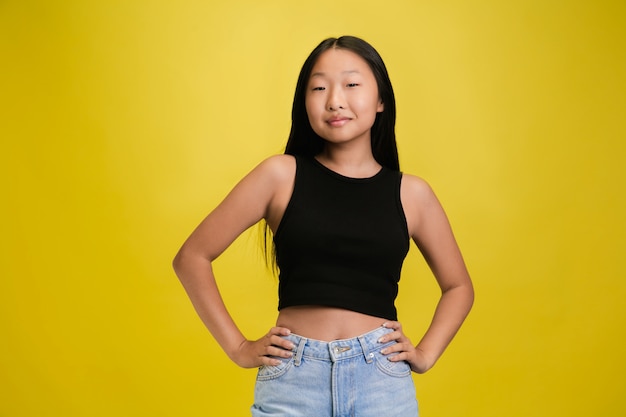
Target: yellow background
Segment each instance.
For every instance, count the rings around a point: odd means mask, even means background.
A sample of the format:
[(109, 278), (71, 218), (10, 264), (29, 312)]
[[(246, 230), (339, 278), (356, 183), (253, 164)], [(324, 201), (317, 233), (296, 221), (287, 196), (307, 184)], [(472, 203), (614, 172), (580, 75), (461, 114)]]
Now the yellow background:
[[(626, 414), (625, 297), (626, 4), (622, 1), (491, 0), (397, 1), (162, 1), (136, 0), (59, 2), (0, 0), (0, 123), (2, 179), (0, 313), (0, 416), (246, 416), (251, 402), (255, 370), (243, 370), (230, 363), (200, 323), (172, 271), (170, 261), (192, 228), (215, 206), (240, 177), (268, 155), (281, 152), (289, 131), (291, 101), (298, 71), (309, 51), (325, 37), (351, 33), (369, 40), (385, 58), (397, 94), (399, 146), (403, 170), (427, 178), (446, 207), (475, 282), (477, 298), (472, 315), (440, 362), (428, 374), (414, 377), (423, 416), (622, 416)], [(276, 281), (262, 266), (256, 230), (243, 236), (216, 264), (219, 283), (236, 320), (249, 338), (260, 337), (272, 324), (276, 311)], [(437, 298), (437, 288), (416, 249), (406, 261), (398, 304), (401, 319), (415, 342), (424, 331)]]

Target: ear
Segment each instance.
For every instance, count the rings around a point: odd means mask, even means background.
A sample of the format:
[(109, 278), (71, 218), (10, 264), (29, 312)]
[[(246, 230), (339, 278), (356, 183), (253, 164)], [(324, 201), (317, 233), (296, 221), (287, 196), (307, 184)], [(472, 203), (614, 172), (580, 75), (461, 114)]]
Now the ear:
[(377, 110), (377, 113), (380, 113), (384, 111), (384, 102), (383, 104), (382, 99), (379, 99)]

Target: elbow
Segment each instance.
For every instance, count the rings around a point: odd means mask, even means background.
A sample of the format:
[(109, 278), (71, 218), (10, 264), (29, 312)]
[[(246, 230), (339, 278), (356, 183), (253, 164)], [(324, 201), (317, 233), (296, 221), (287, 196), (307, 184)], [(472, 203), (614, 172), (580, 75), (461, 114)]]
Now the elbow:
[(174, 258), (172, 262), (172, 266), (175, 272), (179, 278), (183, 272), (186, 267), (190, 262), (192, 257), (187, 248), (184, 245), (177, 253)]
[(467, 285), (465, 285), (465, 296), (467, 308), (467, 314), (471, 310), (474, 304), (475, 298), (475, 293), (473, 285), (471, 281), (468, 281)]
[(181, 264), (181, 251), (179, 251), (175, 256), (172, 261), (172, 266), (173, 270), (177, 273), (179, 271)]
[(208, 263), (210, 269), (212, 258), (188, 246), (183, 245), (183, 246), (174, 257), (172, 261), (172, 266), (179, 279), (180, 279), (199, 269), (205, 268)]
[(182, 249), (178, 251), (178, 252), (175, 256), (172, 261), (172, 267), (175, 273), (179, 276), (184, 263), (184, 258), (183, 249)]
[(475, 298), (475, 293), (473, 285), (471, 281), (468, 276), (468, 279), (461, 283), (442, 289), (442, 296), (449, 294), (455, 298), (458, 305), (463, 307), (468, 314), (474, 304)]
[(474, 301), (475, 294), (473, 284), (471, 280), (468, 276), (464, 283), (460, 285), (460, 287), (465, 295), (465, 297), (470, 307), (473, 305)]
[(475, 292), (473, 287), (470, 283), (468, 290), (468, 313), (469, 311), (473, 307), (475, 300)]

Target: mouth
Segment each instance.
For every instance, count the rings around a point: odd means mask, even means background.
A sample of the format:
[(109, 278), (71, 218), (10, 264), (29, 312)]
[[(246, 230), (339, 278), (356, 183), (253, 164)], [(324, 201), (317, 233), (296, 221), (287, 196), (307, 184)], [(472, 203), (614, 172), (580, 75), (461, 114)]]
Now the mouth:
[(327, 120), (327, 122), (330, 126), (335, 127), (340, 127), (344, 125), (351, 120), (350, 118), (346, 117), (334, 117), (332, 118)]

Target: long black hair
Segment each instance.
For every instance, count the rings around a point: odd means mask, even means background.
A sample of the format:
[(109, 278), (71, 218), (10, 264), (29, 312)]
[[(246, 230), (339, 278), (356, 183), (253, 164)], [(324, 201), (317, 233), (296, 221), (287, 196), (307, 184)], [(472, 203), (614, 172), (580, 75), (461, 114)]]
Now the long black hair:
[(375, 77), (380, 98), (384, 106), (383, 111), (377, 114), (371, 130), (371, 141), (373, 156), (379, 164), (393, 170), (399, 171), (399, 164), (395, 133), (396, 110), (394, 93), (386, 67), (380, 55), (370, 44), (359, 38), (351, 36), (344, 36), (337, 38), (329, 38), (323, 41), (313, 50), (304, 63), (299, 75), (295, 91), (292, 112), (292, 125), (285, 151), (285, 154), (304, 156), (315, 156), (322, 151), (325, 141), (313, 131), (308, 118), (305, 105), (307, 87), (312, 70), (320, 55), (327, 50), (335, 48), (348, 50), (358, 55), (367, 62)]
[[(389, 76), (385, 65), (379, 53), (367, 42), (354, 36), (343, 36), (338, 38), (328, 38), (321, 42), (311, 53), (305, 61), (300, 72), (296, 86), (292, 110), (292, 124), (284, 154), (312, 157), (320, 153), (324, 148), (325, 140), (315, 133), (310, 124), (306, 110), (306, 95), (307, 87), (312, 70), (321, 54), (330, 49), (344, 49), (355, 53), (367, 62), (376, 80), (380, 99), (384, 105), (383, 111), (377, 114), (371, 130), (371, 145), (374, 158), (380, 165), (399, 172), (399, 161), (396, 142), (395, 131), (396, 110), (395, 97)], [(267, 265), (277, 272), (275, 253), (271, 231), (267, 223), (261, 221), (264, 257)]]

